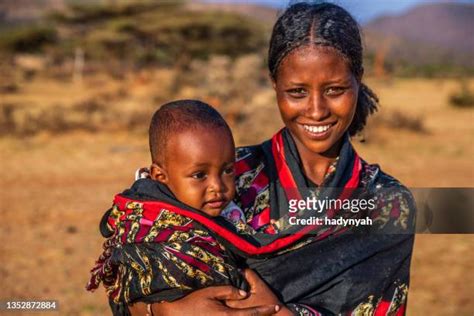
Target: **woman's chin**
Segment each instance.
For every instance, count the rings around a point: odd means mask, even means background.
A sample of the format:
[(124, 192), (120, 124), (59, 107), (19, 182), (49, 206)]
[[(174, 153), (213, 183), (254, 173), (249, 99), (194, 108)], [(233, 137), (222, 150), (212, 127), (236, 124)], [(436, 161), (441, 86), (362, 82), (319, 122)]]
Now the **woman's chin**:
[(338, 156), (338, 151), (333, 149), (333, 145), (332, 147), (331, 144), (322, 144), (319, 146), (315, 146), (312, 148), (310, 148), (311, 151), (316, 154), (327, 157), (334, 158)]

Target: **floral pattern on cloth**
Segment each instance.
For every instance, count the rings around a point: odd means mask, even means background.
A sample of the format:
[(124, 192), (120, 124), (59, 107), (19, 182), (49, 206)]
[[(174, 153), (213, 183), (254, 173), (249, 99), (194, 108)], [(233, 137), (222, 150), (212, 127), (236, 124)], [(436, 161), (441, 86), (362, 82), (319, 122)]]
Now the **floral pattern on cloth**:
[(231, 201), (221, 213), (220, 216), (224, 218), (232, 224), (238, 230), (239, 234), (254, 235), (256, 232), (251, 226), (247, 224), (245, 217), (243, 212), (237, 204)]

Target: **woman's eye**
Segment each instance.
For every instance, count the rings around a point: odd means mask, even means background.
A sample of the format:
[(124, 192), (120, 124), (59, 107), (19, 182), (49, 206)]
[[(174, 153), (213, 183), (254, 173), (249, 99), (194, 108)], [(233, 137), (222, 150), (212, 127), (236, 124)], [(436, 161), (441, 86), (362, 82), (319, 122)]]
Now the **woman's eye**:
[(193, 179), (200, 180), (205, 179), (206, 175), (204, 172), (196, 172), (191, 175), (191, 176)]
[(301, 98), (307, 95), (305, 88), (293, 88), (295, 89), (291, 89), (287, 90), (287, 93), (291, 96), (297, 98)]
[(342, 87), (331, 87), (326, 90), (326, 95), (332, 96), (336, 96), (340, 95), (346, 91), (346, 88)]

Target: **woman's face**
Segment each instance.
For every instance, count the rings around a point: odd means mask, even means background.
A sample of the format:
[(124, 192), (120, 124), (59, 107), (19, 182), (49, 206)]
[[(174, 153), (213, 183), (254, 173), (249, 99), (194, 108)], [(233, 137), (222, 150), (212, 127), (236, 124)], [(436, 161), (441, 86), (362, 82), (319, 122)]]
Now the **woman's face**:
[(301, 149), (319, 154), (331, 155), (337, 155), (339, 151), (340, 140), (349, 127), (355, 114), (359, 87), (358, 81), (352, 73), (346, 60), (333, 48), (310, 45), (297, 48), (284, 58), (280, 65), (273, 85), (276, 92), (278, 106), (284, 123), (291, 133), (301, 154)]

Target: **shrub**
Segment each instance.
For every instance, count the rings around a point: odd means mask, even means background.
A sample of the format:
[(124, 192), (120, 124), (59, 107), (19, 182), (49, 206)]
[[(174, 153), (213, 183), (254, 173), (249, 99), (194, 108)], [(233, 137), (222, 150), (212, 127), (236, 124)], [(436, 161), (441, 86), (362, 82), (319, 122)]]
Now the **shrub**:
[(40, 52), (44, 45), (55, 43), (57, 38), (56, 30), (48, 26), (38, 25), (24, 25), (2, 31), (2, 36), (0, 36), (0, 50), (3, 50), (11, 52), (24, 52), (33, 53)]
[(226, 55), (234, 58), (242, 55), (259, 51), (266, 46), (265, 31), (262, 24), (258, 21), (233, 13), (214, 11), (205, 12), (188, 10), (174, 1), (171, 6), (170, 1), (132, 1), (125, 4), (106, 5), (102, 4), (73, 6), (65, 13), (58, 13), (55, 17), (57, 24), (67, 31), (61, 33), (63, 37), (57, 46), (56, 55), (70, 55), (75, 47), (83, 48), (89, 61), (97, 61), (105, 65), (115, 59), (127, 64), (140, 67), (152, 65), (168, 66), (173, 65), (187, 66), (192, 59), (207, 59), (212, 55)]
[(376, 115), (371, 119), (371, 123), (369, 124), (367, 129), (371, 129), (369, 128), (372, 127), (376, 129), (380, 127), (385, 127), (397, 129), (401, 129), (419, 133), (426, 133), (427, 131), (422, 117), (410, 114), (397, 110), (393, 110), (391, 111), (385, 111)]
[(474, 107), (474, 95), (473, 91), (470, 90), (468, 85), (466, 81), (465, 80), (460, 82), (460, 90), (450, 95), (449, 100), (449, 101), (452, 106), (459, 107)]
[(399, 129), (404, 129), (416, 132), (426, 132), (423, 122), (422, 118), (419, 116), (412, 116), (408, 115), (403, 112), (399, 111), (393, 111), (389, 116), (385, 118), (385, 122), (387, 126)]
[(54, 12), (50, 14), (50, 18), (56, 21), (67, 24), (86, 24), (92, 22), (98, 22), (117, 17), (131, 16), (157, 9), (173, 9), (181, 6), (183, 1), (178, 0), (172, 1), (157, 1), (135, 0), (133, 1), (122, 1), (111, 4), (104, 2), (87, 2), (83, 3), (75, 2), (69, 4), (68, 9), (64, 12)]

